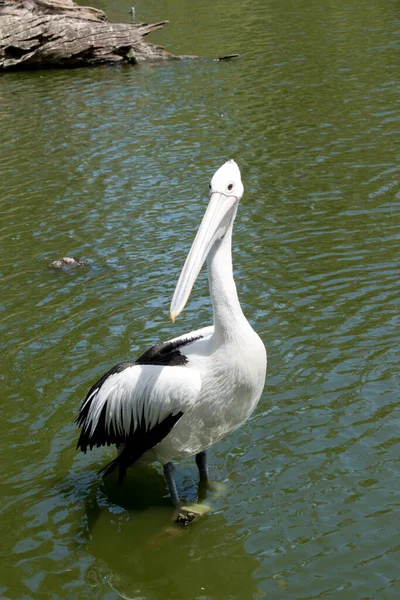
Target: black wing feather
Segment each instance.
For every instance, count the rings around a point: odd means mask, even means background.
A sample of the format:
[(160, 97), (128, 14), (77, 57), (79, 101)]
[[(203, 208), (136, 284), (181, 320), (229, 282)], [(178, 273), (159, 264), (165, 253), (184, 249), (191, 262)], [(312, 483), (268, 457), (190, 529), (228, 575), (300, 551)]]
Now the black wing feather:
[(197, 340), (202, 338), (204, 336), (198, 335), (197, 337), (191, 338), (184, 338), (157, 344), (147, 350), (136, 360), (136, 364), (150, 364), (166, 366), (184, 366), (188, 362), (187, 357), (181, 354), (180, 349), (184, 346)]
[(121, 482), (126, 478), (126, 470), (133, 464), (146, 452), (162, 441), (170, 432), (179, 419), (183, 416), (183, 412), (181, 411), (174, 415), (171, 414), (151, 429), (147, 430), (142, 425), (136, 429), (132, 436), (124, 442), (125, 446), (121, 453), (104, 468), (99, 472), (103, 477), (111, 474), (119, 465), (119, 472), (118, 481)]
[[(94, 446), (99, 447), (104, 445), (117, 444), (122, 442), (121, 435), (116, 433), (111, 426), (110, 433), (106, 433), (106, 427), (105, 418), (107, 407), (107, 402), (103, 408), (96, 428), (92, 435), (89, 434), (89, 427), (87, 431), (82, 430), (77, 445), (77, 449), (79, 448), (85, 453), (88, 445), (91, 450)], [(111, 376), (122, 372), (127, 368), (134, 366), (135, 363), (129, 362), (125, 362), (116, 365), (108, 371), (90, 388), (75, 420), (79, 428), (83, 426), (87, 418), (91, 403), (107, 379)], [(88, 402), (88, 400), (92, 395), (92, 400)]]
[(125, 362), (117, 364), (108, 371), (90, 388), (75, 420), (78, 426), (82, 428), (76, 448), (86, 452), (90, 448), (113, 444), (118, 445), (122, 443), (126, 446), (118, 457), (106, 466), (101, 473), (106, 476), (119, 466), (119, 480), (124, 480), (126, 469), (146, 452), (162, 441), (168, 434), (183, 414), (183, 412), (168, 415), (164, 420), (151, 429), (147, 429), (143, 418), (138, 428), (134, 429), (133, 422), (130, 431), (122, 435), (114, 427), (113, 422), (108, 428), (106, 422), (107, 402), (103, 408), (93, 434), (90, 427), (83, 428), (86, 423), (91, 404), (105, 382), (109, 377), (122, 372), (126, 369), (136, 364), (141, 365), (147, 364), (165, 366), (184, 366), (188, 361), (186, 356), (182, 355), (180, 350), (185, 346), (203, 337), (202, 334), (192, 338), (183, 338), (172, 341), (157, 344), (147, 350), (134, 362)]

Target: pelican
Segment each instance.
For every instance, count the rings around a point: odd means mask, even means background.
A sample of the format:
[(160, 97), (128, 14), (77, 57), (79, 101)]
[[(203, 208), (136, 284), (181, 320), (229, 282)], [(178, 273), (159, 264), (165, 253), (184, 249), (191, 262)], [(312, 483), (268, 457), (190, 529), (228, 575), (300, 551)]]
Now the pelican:
[(174, 460), (195, 455), (201, 482), (208, 482), (207, 453), (208, 448), (244, 423), (256, 408), (265, 383), (267, 360), (264, 344), (252, 328), (242, 312), (233, 276), (231, 250), (233, 225), (243, 190), (239, 167), (232, 159), (220, 167), (211, 179), (209, 203), (181, 273), (171, 302), (170, 315), (173, 323), (184, 308), (203, 263), (207, 260), (209, 286), (213, 308), (213, 325), (206, 327), (158, 344), (144, 352), (136, 361), (120, 363), (103, 375), (90, 389), (80, 408), (76, 421), (81, 430), (77, 448), (85, 452), (90, 448), (113, 444), (117, 446), (118, 454), (101, 472), (104, 477), (118, 468), (120, 483), (125, 479), (127, 468), (139, 460), (149, 462), (158, 461), (162, 464), (172, 503), (176, 507), (181, 507), (174, 476)]

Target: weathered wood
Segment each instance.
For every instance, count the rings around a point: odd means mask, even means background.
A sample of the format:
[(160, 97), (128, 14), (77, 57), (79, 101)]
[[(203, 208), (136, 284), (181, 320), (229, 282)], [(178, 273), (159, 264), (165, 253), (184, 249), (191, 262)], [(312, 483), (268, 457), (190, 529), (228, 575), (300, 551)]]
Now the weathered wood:
[(72, 0), (0, 0), (0, 70), (64, 67), (93, 66), (104, 64), (127, 62), (134, 63), (145, 61), (187, 58), (173, 55), (160, 46), (145, 41), (144, 37), (162, 27), (167, 21), (151, 24), (136, 23), (128, 24), (109, 23), (103, 11), (94, 8), (76, 5)]

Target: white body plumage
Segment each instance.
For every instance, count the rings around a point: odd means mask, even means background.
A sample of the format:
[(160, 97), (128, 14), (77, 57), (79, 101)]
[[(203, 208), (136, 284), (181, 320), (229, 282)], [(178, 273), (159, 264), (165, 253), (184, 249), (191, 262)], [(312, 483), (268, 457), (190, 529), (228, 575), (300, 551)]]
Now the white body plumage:
[[(169, 435), (150, 451), (149, 458), (158, 460), (163, 464), (177, 458), (195, 455), (211, 446), (244, 423), (252, 413), (257, 405), (265, 383), (266, 355), (262, 341), (249, 326), (247, 332), (234, 342), (220, 344), (215, 333), (204, 339), (198, 340), (183, 348), (188, 361), (187, 368), (198, 375), (201, 382), (201, 388), (197, 397), (188, 407)], [(251, 360), (255, 356), (260, 356), (259, 360)]]

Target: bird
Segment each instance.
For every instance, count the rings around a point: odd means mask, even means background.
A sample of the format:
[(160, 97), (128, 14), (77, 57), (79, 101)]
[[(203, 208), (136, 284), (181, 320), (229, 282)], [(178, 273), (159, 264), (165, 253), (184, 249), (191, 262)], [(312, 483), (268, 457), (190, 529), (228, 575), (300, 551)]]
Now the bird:
[(135, 361), (119, 363), (102, 376), (89, 390), (76, 418), (77, 425), (81, 428), (77, 448), (84, 452), (105, 445), (117, 445), (117, 456), (99, 472), (104, 478), (118, 468), (118, 481), (123, 483), (128, 468), (135, 463), (159, 462), (162, 466), (172, 504), (178, 509), (182, 506), (175, 480), (174, 461), (187, 457), (195, 456), (201, 482), (207, 484), (209, 480), (207, 450), (214, 444), (242, 425), (255, 410), (264, 388), (267, 365), (267, 355), (265, 345), (244, 316), (239, 300), (233, 275), (232, 256), (232, 231), (239, 203), (244, 191), (239, 167), (234, 160), (229, 160), (215, 172), (209, 185), (209, 203), (179, 277), (170, 307), (170, 316), (173, 323), (184, 308), (203, 264), (207, 262), (209, 286), (213, 310), (213, 324), (155, 345), (139, 356)]
[(135, 8), (133, 5), (128, 12), (128, 14), (130, 14), (132, 18), (132, 21), (135, 22)]

